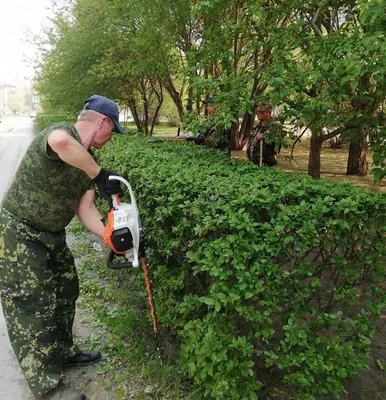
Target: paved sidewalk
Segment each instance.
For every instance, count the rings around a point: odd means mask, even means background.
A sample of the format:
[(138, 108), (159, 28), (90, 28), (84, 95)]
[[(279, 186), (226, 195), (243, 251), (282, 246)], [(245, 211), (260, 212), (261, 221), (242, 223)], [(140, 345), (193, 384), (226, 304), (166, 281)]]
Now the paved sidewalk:
[[(0, 203), (7, 190), (11, 181), (13, 175), (31, 140), (33, 131), (33, 121), (28, 118), (4, 118), (0, 126)], [(28, 387), (17, 361), (10, 344), (3, 314), (0, 304), (0, 400), (30, 400), (34, 399)]]

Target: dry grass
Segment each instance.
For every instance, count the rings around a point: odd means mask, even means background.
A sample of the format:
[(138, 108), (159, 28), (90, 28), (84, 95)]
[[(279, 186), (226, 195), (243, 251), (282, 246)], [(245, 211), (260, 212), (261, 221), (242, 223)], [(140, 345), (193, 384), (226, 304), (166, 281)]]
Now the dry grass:
[[(372, 190), (378, 193), (386, 193), (386, 181), (379, 185), (374, 185), (372, 175), (369, 174), (363, 177), (357, 176), (350, 176), (346, 175), (346, 170), (348, 155), (348, 149), (334, 150), (323, 148), (321, 158), (321, 173), (322, 177), (332, 181), (338, 181), (348, 183), (368, 189)], [(304, 145), (295, 146), (294, 156), (294, 160), (289, 161), (290, 149), (282, 149), (278, 162), (278, 167), (287, 171), (307, 174), (309, 154), (309, 147)], [(233, 151), (232, 156), (236, 158), (247, 159), (245, 151)]]

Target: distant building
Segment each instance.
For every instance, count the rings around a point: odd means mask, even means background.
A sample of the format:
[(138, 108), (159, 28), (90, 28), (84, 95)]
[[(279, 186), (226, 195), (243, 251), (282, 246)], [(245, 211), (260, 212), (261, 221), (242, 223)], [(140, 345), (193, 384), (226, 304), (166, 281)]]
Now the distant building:
[(16, 87), (12, 85), (8, 84), (0, 84), (0, 114), (5, 115), (7, 115), (11, 113), (9, 109), (9, 94), (12, 93), (16, 91)]

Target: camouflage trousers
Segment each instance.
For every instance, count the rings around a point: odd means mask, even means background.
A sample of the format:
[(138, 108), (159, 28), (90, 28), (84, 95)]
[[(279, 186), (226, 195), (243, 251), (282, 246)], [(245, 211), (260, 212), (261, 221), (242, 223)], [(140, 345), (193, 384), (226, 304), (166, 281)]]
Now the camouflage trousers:
[(57, 386), (62, 374), (64, 361), (80, 352), (73, 341), (72, 330), (75, 313), (75, 303), (78, 297), (79, 285), (73, 257), (65, 242), (65, 232), (55, 233), (37, 230), (4, 210), (0, 210), (0, 288), (1, 302), (11, 344), (32, 392), (36, 396), (40, 396)]

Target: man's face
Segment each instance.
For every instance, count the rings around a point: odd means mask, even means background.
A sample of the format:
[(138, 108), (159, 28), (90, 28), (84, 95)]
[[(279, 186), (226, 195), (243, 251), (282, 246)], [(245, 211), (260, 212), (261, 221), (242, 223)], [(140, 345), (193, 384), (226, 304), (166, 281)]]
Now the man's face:
[(214, 115), (215, 113), (215, 108), (214, 106), (210, 104), (209, 106), (208, 104), (208, 114), (210, 115)]
[(102, 148), (105, 143), (111, 139), (112, 133), (112, 132), (115, 127), (113, 123), (108, 117), (104, 116), (99, 120), (98, 125), (98, 129), (96, 134), (95, 134), (92, 146), (98, 149)]
[(270, 107), (259, 107), (257, 110), (257, 116), (258, 120), (262, 122), (267, 121), (271, 119), (271, 113), (272, 111)]

